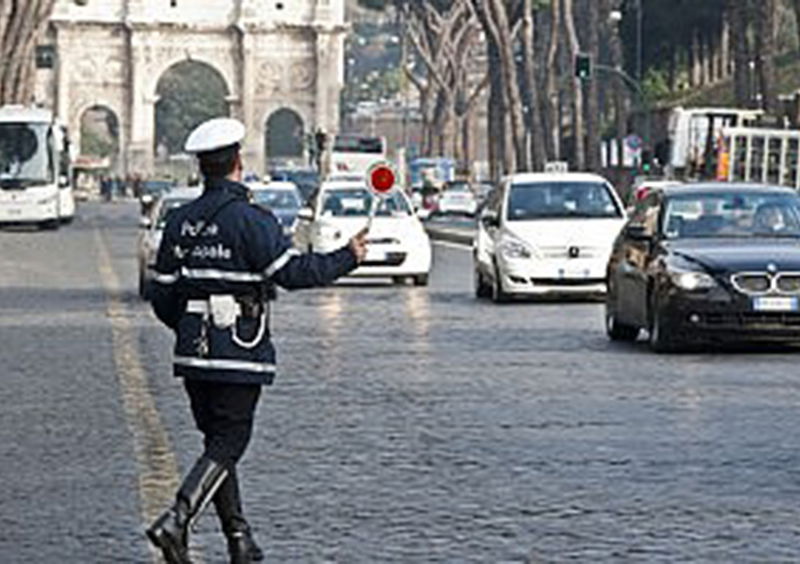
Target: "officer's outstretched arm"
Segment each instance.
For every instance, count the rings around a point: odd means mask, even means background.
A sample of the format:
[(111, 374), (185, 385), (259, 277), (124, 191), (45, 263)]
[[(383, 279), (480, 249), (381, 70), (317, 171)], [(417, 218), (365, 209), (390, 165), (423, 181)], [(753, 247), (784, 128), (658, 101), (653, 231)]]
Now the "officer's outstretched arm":
[(270, 212), (259, 212), (260, 216), (257, 221), (250, 222), (249, 227), (251, 234), (248, 247), (252, 263), (256, 270), (262, 272), (275, 283), (286, 289), (300, 289), (327, 285), (356, 268), (358, 261), (356, 256), (349, 246), (327, 254), (311, 253), (303, 253), (292, 247), (290, 239), (284, 235), (281, 226)]
[(186, 305), (175, 290), (175, 285), (178, 280), (180, 272), (180, 262), (176, 248), (176, 241), (169, 228), (166, 228), (158, 250), (153, 282), (150, 292), (151, 304), (155, 314), (159, 320), (170, 328), (174, 330), (184, 312)]

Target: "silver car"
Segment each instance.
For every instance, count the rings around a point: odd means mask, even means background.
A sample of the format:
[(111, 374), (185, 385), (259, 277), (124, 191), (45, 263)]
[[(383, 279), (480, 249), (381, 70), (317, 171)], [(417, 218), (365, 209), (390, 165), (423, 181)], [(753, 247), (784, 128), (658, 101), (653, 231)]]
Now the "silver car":
[(140, 232), (137, 247), (137, 254), (139, 270), (139, 280), (138, 289), (140, 297), (147, 300), (149, 292), (149, 286), (152, 281), (157, 252), (162, 238), (164, 228), (168, 218), (173, 211), (200, 196), (202, 192), (202, 188), (177, 188), (161, 195), (148, 213), (140, 218)]

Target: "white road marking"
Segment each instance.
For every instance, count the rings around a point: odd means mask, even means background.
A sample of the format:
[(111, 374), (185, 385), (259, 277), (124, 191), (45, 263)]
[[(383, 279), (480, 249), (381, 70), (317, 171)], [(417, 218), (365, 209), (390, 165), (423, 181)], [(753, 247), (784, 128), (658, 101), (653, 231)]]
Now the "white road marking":
[[(175, 455), (157, 409), (155, 401), (148, 387), (146, 375), (139, 352), (136, 333), (131, 323), (131, 316), (120, 297), (122, 288), (119, 279), (113, 267), (107, 245), (98, 229), (94, 231), (98, 255), (98, 267), (107, 296), (107, 313), (112, 330), (114, 360), (128, 426), (133, 439), (138, 468), (140, 507), (145, 527), (155, 520), (161, 512), (172, 504), (179, 482), (179, 475)], [(152, 554), (152, 561), (157, 564), (163, 562), (161, 554), (147, 540), (143, 533), (141, 542), (147, 542)], [(193, 561), (202, 562), (202, 558), (194, 548), (192, 554)]]

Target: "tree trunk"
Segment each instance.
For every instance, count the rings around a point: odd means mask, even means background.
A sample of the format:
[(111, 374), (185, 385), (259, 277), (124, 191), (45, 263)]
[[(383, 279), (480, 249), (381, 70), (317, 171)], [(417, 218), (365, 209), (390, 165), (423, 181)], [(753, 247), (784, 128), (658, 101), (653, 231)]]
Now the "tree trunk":
[(516, 165), (515, 170), (520, 171), (530, 170), (530, 165), (526, 148), (525, 137), (526, 133), (523, 112), (523, 103), (521, 98), (514, 54), (512, 31), (505, 5), (504, 0), (490, 0), (487, 12), (489, 28), (494, 40), (497, 44), (500, 55), (500, 63), (505, 94), (510, 122), (510, 130), (515, 156)]
[(761, 107), (768, 113), (774, 114), (777, 107), (777, 96), (775, 80), (775, 57), (776, 53), (775, 26), (777, 18), (776, 12), (778, 7), (777, 0), (760, 0), (757, 4), (757, 15), (756, 20), (757, 24), (756, 43), (758, 80), (761, 100)]
[(793, 0), (792, 5), (794, 12), (796, 20), (795, 25), (796, 23), (796, 31), (798, 35), (798, 41), (800, 44), (800, 0)]
[(547, 153), (551, 160), (560, 160), (560, 133), (561, 129), (559, 119), (559, 95), (557, 62), (558, 58), (558, 49), (560, 44), (561, 12), (560, 0), (551, 0), (550, 38), (547, 56), (546, 72), (547, 92), (545, 119), (545, 126), (547, 130)]
[[(585, 156), (584, 123), (583, 117), (584, 113), (584, 106), (581, 80), (573, 76), (572, 82), (573, 90), (573, 117), (574, 159), (577, 170), (584, 170), (586, 166)], [(570, 48), (570, 57), (572, 61), (580, 51), (579, 41), (575, 25), (573, 9), (573, 0), (563, 0), (563, 17)]]
[[(617, 164), (620, 170), (624, 169), (624, 139), (627, 135), (626, 86), (621, 78), (617, 76), (613, 83), (615, 128)], [(623, 56), (622, 45), (617, 24), (610, 23), (609, 43), (610, 55), (612, 67), (619, 71), (623, 70)], [(611, 9), (619, 9), (618, 0), (614, 0), (614, 4), (608, 4), (608, 0), (604, 2), (605, 9), (603, 13), (609, 13)]]
[(529, 96), (529, 110), (528, 114), (530, 130), (531, 148), (529, 158), (534, 170), (542, 170), (547, 159), (544, 130), (542, 122), (541, 105), (539, 97), (539, 90), (536, 67), (535, 31), (533, 15), (533, 0), (525, 0), (523, 10), (523, 52), (526, 84)]
[(736, 105), (742, 107), (750, 106), (750, 60), (747, 34), (748, 26), (748, 13), (747, 4), (741, 0), (728, 0), (727, 8), (730, 22), (731, 38), (733, 49), (733, 59), (734, 91)]
[[(586, 155), (585, 159), (587, 170), (598, 171), (600, 167), (600, 155), (601, 135), (599, 123), (600, 119), (599, 96), (599, 84), (598, 77), (594, 76), (588, 82), (588, 98), (586, 102)], [(593, 62), (597, 63), (600, 58), (599, 29), (601, 24), (600, 7), (597, 1), (589, 1), (588, 6), (587, 39), (588, 52)]]
[(491, 175), (494, 182), (498, 181), (500, 177), (514, 170), (513, 154), (506, 142), (506, 109), (503, 80), (499, 61), (500, 57), (497, 45), (491, 38), (487, 38), (487, 48), (490, 82), (490, 94), (488, 98), (488, 106), (489, 152)]

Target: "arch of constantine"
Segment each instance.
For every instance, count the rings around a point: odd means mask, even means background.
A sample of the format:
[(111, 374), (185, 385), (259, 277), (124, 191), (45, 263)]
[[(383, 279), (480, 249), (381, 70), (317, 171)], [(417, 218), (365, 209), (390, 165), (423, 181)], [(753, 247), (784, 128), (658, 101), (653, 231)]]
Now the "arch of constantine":
[[(289, 136), (319, 128), (331, 133), (338, 129), (340, 91), (342, 86), (344, 39), (347, 30), (344, 19), (344, 0), (117, 0), (58, 0), (51, 23), (50, 39), (58, 55), (58, 63), (45, 80), (57, 115), (69, 126), (74, 143), (80, 146), (81, 119), (87, 110), (100, 107), (112, 112), (119, 125), (120, 172), (151, 172), (155, 164), (155, 110), (159, 80), (174, 66), (190, 60), (210, 66), (224, 79), (230, 116), (242, 119), (249, 131), (242, 150), (247, 169), (263, 171), (266, 165), (267, 127), (271, 124), (270, 138)], [(283, 124), (290, 124), (294, 131), (274, 131)]]

